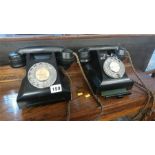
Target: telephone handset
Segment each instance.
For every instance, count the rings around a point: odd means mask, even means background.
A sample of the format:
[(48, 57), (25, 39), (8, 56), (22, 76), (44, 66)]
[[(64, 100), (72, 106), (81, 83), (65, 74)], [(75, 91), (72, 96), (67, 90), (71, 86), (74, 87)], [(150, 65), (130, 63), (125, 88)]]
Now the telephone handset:
[(94, 47), (89, 47), (81, 49), (78, 52), (80, 61), (86, 76), (91, 86), (93, 91), (95, 94), (99, 94), (107, 98), (110, 97), (114, 96), (121, 97), (124, 95), (126, 95), (130, 94), (130, 89), (131, 89), (133, 85), (133, 81), (129, 78), (128, 77), (125, 70), (125, 66), (123, 62), (124, 57), (125, 53), (125, 49), (117, 46), (98, 46)]
[(61, 68), (62, 66), (65, 70), (66, 69), (71, 65), (74, 60), (74, 58), (72, 50), (59, 47), (29, 47), (31, 48), (27, 48), (19, 49), (19, 50), (15, 52), (11, 52), (9, 55), (10, 64), (13, 68), (17, 68), (21, 67), (26, 66), (26, 75), (23, 80), (17, 97), (17, 101), (20, 108), (28, 107), (34, 105), (57, 102), (66, 100), (66, 101), (71, 99), (70, 82), (68, 78), (66, 77)]

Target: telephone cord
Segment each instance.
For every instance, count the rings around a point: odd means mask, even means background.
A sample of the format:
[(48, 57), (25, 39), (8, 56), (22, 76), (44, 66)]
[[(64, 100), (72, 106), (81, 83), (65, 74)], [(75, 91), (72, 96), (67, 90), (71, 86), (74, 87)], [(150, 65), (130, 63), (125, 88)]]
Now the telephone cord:
[(70, 99), (67, 103), (67, 108), (66, 117), (66, 121), (70, 121), (71, 115), (71, 102), (73, 98), (72, 91), (72, 81), (66, 70), (62, 67), (61, 68), (61, 69), (64, 74), (68, 79), (70, 84), (71, 92), (71, 101)]
[[(139, 118), (141, 115), (142, 120), (144, 120), (146, 115), (146, 111), (148, 110), (147, 107), (149, 104), (151, 100), (152, 97), (152, 107), (153, 107), (155, 100), (155, 98), (153, 92), (147, 88), (147, 87), (143, 81), (139, 76), (137, 72), (134, 67), (131, 57), (130, 53), (127, 51), (126, 51), (128, 55), (129, 60), (133, 71), (136, 76), (141, 83), (140, 83), (136, 81), (134, 81), (137, 87), (138, 87), (142, 89), (147, 93), (148, 97), (147, 101), (143, 108), (139, 110), (139, 111), (136, 115), (131, 118), (133, 120), (138, 120), (138, 116)], [(100, 100), (97, 95), (95, 95), (90, 85), (90, 84), (87, 79), (82, 67), (79, 59), (77, 54), (74, 51), (73, 53), (76, 59), (80, 69), (85, 81), (87, 84), (90, 90), (92, 95), (96, 101), (99, 106), (100, 104), (101, 110), (101, 112), (100, 113), (95, 120), (99, 120), (99, 119), (103, 114), (103, 106)], [(71, 105), (72, 97), (72, 92), (71, 94), (71, 100), (67, 102), (67, 116), (66, 120), (69, 121), (70, 119), (71, 107), (70, 109)], [(66, 75), (70, 82), (71, 87), (72, 89), (72, 81), (70, 77), (66, 71), (62, 68), (63, 73)], [(151, 108), (149, 112), (153, 111), (152, 110), (152, 108)]]
[(73, 53), (76, 59), (80, 69), (85, 81), (86, 82), (88, 87), (89, 87), (90, 90), (92, 95), (96, 101), (99, 106), (100, 106), (101, 110), (100, 114), (99, 114), (95, 120), (99, 120), (100, 118), (103, 114), (103, 106), (100, 100), (97, 95), (95, 95), (88, 80), (87, 79), (87, 78), (81, 65), (78, 55), (74, 52)]
[(139, 76), (134, 67), (131, 57), (130, 53), (127, 51), (125, 52), (127, 53), (131, 66), (133, 71), (136, 76), (141, 83), (140, 85), (138, 82), (135, 82), (136, 86), (139, 85), (137, 86), (143, 87), (148, 96), (148, 99), (146, 103), (142, 109), (140, 109), (138, 113), (131, 118), (133, 120), (138, 120), (138, 117), (141, 117), (139, 116), (143, 117), (141, 115), (145, 115), (143, 114), (145, 110), (144, 110), (146, 106), (150, 103), (150, 97), (151, 99), (150, 93), (147, 89), (145, 85)]
[(138, 116), (142, 115), (144, 121), (146, 113), (145, 111), (147, 110), (147, 107), (150, 103), (152, 97), (152, 105), (150, 110), (148, 111), (151, 116), (152, 111), (155, 101), (155, 97), (152, 91), (148, 88), (147, 87), (143, 81), (138, 74), (135, 68), (134, 67), (131, 57), (130, 53), (127, 51), (126, 52), (128, 56), (129, 60), (129, 61), (131, 65), (133, 71), (136, 76), (141, 83), (137, 82), (135, 82), (135, 84), (143, 88), (147, 94), (148, 96), (147, 102), (146, 103), (143, 108), (139, 110), (139, 111), (136, 115), (131, 118), (133, 120), (137, 120)]
[[(143, 120), (144, 119), (147, 112), (146, 110), (148, 105), (149, 105), (150, 101), (151, 101), (151, 97), (148, 96), (148, 98), (143, 108), (140, 109), (138, 113), (134, 116), (133, 116), (132, 120), (136, 120), (137, 119), (138, 120)], [(141, 89), (142, 89), (142, 92), (143, 90), (146, 94), (146, 91), (144, 87), (136, 81), (134, 81), (136, 86)], [(138, 118), (139, 116), (139, 119)]]

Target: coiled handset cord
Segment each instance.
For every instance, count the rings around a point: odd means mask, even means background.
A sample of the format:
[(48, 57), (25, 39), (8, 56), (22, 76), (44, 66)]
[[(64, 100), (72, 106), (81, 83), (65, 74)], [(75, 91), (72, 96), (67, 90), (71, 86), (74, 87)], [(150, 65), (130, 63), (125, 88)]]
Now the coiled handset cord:
[(73, 54), (75, 57), (77, 61), (77, 63), (80, 69), (85, 81), (86, 82), (88, 87), (89, 87), (90, 90), (92, 95), (96, 101), (98, 105), (99, 105), (101, 109), (100, 113), (95, 120), (99, 120), (100, 118), (103, 114), (103, 106), (100, 100), (97, 95), (95, 95), (88, 80), (87, 79), (87, 78), (81, 65), (81, 63), (77, 54), (78, 53), (73, 52)]
[[(147, 93), (148, 97), (147, 101), (146, 102), (146, 103), (143, 108), (139, 110), (139, 111), (136, 115), (131, 118), (133, 120), (138, 120), (139, 117), (142, 117), (139, 119), (145, 120), (146, 116), (147, 113), (148, 115), (148, 111), (150, 116), (152, 113), (153, 108), (155, 101), (155, 97), (153, 93), (145, 84), (138, 74), (133, 64), (131, 57), (130, 52), (126, 50), (127, 56), (128, 54), (129, 61), (131, 65), (133, 71), (137, 78), (140, 82), (141, 83), (134, 81), (136, 85), (137, 86), (141, 88)], [(150, 109), (148, 109), (147, 105), (148, 107), (150, 103), (153, 103), (152, 104), (152, 105)], [(152, 98), (152, 102), (151, 102), (151, 98)]]

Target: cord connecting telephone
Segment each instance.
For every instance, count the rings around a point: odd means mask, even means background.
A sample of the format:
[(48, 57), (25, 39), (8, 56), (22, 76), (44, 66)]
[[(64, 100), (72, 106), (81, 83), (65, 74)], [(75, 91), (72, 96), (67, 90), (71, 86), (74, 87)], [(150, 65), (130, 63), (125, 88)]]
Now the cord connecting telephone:
[(52, 103), (62, 101), (67, 101), (71, 99), (70, 82), (63, 72), (61, 67), (65, 68), (66, 69), (71, 65), (74, 60), (73, 52), (69, 49), (65, 49), (60, 47), (30, 47), (32, 48), (27, 48), (19, 49), (19, 50), (15, 52), (11, 52), (9, 55), (10, 64), (13, 68), (17, 68), (21, 67), (26, 66), (26, 75), (23, 80), (18, 94), (17, 101), (20, 108), (28, 107), (34, 105), (49, 103)]
[(106, 97), (106, 98), (115, 96), (117, 97), (121, 97), (125, 95), (129, 95), (131, 91), (129, 91), (132, 87), (134, 82), (129, 78), (128, 77), (126, 73), (125, 68), (123, 61), (125, 52), (125, 49), (115, 46), (97, 46), (95, 47), (89, 47), (81, 49), (78, 52), (79, 57), (81, 65), (88, 80), (91, 86), (94, 93), (95, 94), (99, 94), (102, 96)]

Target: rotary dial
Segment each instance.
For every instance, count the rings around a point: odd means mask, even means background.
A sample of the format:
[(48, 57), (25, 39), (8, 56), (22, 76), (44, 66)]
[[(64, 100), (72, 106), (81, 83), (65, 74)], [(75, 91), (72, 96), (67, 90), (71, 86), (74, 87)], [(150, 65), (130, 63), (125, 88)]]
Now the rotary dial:
[(103, 65), (103, 69), (104, 71), (109, 77), (114, 78), (122, 78), (125, 72), (125, 67), (121, 60), (120, 60), (116, 57), (108, 57), (105, 61)]
[(31, 85), (32, 85), (37, 88), (45, 88), (49, 87), (54, 84), (57, 78), (57, 73), (55, 68), (51, 64), (43, 62), (42, 62), (34, 64), (29, 70), (28, 73), (28, 79)]

